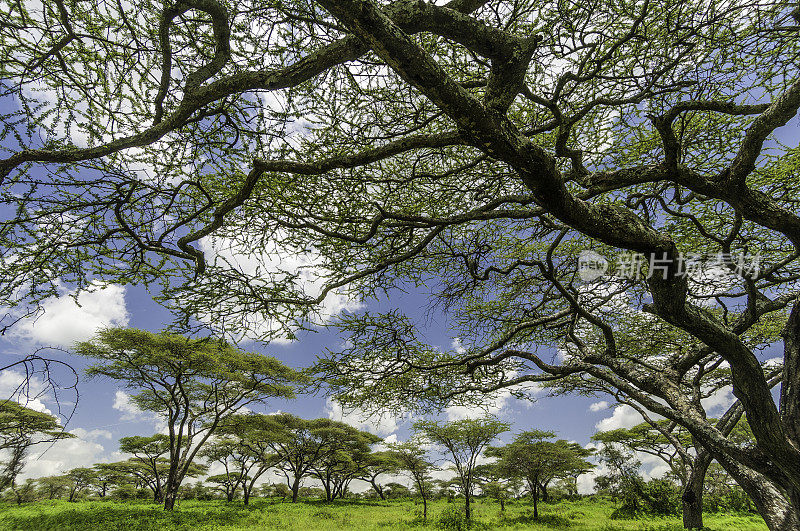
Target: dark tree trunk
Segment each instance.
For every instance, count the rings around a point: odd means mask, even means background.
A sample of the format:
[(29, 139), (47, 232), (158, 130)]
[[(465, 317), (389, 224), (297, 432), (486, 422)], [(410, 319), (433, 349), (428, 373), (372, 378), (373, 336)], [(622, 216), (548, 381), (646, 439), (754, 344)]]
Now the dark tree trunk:
[(500, 501), (499, 499), (501, 506), (501, 512), (504, 512), (505, 509), (504, 504), (504, 498), (500, 498)]
[(703, 516), (702, 512), (703, 504), (703, 489), (706, 472), (711, 461), (711, 457), (709, 453), (705, 451), (701, 451), (695, 459), (692, 467), (692, 471), (683, 489), (682, 496), (682, 509), (683, 525), (685, 529), (699, 529), (703, 528)]
[(724, 455), (714, 455), (716, 459), (738, 484), (751, 498), (760, 514), (771, 531), (800, 531), (800, 499), (791, 500), (786, 493), (763, 475), (743, 466)]
[(379, 496), (380, 496), (381, 500), (385, 500), (386, 498), (382, 487), (378, 484), (374, 478), (370, 480), (370, 482), (373, 488)]
[(164, 496), (164, 506), (165, 510), (173, 510), (178, 497), (179, 484), (172, 485), (168, 484), (165, 489)]
[(465, 491), (465, 515), (467, 520), (471, 520), (471, 507), (470, 503), (471, 501), (471, 497), (468, 492)]
[(540, 484), (539, 488), (541, 493), (541, 501), (544, 502), (548, 502), (549, 500), (549, 495), (546, 484)]
[(297, 502), (298, 498), (300, 483), (300, 477), (296, 476), (292, 485), (292, 503), (293, 503)]
[(538, 519), (539, 514), (538, 513), (538, 501), (539, 497), (538, 486), (534, 486), (532, 494), (533, 498), (534, 519)]
[(245, 487), (247, 486), (243, 486), (243, 495), (244, 505), (247, 506), (249, 505), (249, 501), (252, 487), (250, 488)]

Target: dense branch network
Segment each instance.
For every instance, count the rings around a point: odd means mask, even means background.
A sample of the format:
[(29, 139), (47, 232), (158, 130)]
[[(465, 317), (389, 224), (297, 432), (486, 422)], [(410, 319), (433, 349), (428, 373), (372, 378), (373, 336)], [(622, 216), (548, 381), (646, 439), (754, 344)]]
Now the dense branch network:
[[(800, 152), (783, 128), (800, 109), (796, 12), (780, 2), (602, 2), (592, 3), (453, 0), (448, 3), (354, 0), (266, 4), (182, 0), (166, 6), (146, 3), (135, 13), (111, 3), (53, 4), (34, 12), (16, 3), (2, 15), (2, 95), (10, 110), (2, 115), (2, 300), (25, 311), (70, 285), (84, 290), (102, 282), (162, 282), (163, 301), (175, 309), (182, 328), (205, 326), (267, 340), (325, 321), (344, 307), (399, 289), (430, 287), (431, 300), (445, 309), (465, 352), (428, 346), (414, 321), (398, 312), (350, 314), (338, 322), (354, 346), (319, 363), (327, 382), (359, 404), (394, 396), (396, 406), (412, 396), (422, 408), (497, 392), (525, 393), (522, 387), (558, 381), (613, 389), (631, 403), (683, 425), (708, 450), (772, 478), (788, 498), (800, 496), (800, 412), (795, 381), (799, 355)], [(709, 420), (701, 400), (730, 384), (759, 444), (743, 450)], [(583, 283), (576, 258), (586, 248), (605, 255), (640, 252), (651, 265), (645, 276), (608, 275)], [(765, 366), (763, 351), (783, 341), (779, 402), (773, 401), (774, 365)], [(725, 256), (693, 277), (682, 273), (686, 253)], [(750, 276), (736, 275), (735, 255), (759, 255), (759, 270)]]

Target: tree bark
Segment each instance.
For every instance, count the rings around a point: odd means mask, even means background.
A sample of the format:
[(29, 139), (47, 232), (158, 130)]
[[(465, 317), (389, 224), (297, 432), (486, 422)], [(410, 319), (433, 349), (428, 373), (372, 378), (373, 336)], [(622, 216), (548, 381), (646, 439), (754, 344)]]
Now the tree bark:
[(177, 499), (179, 485), (168, 485), (165, 491), (164, 496), (164, 506), (165, 510), (173, 510)]
[(300, 484), (300, 477), (296, 476), (292, 485), (292, 503), (296, 503), (298, 499), (298, 496)]
[(465, 492), (465, 515), (467, 520), (471, 520), (471, 503), (470, 505), (471, 500), (470, 499), (471, 497), (468, 492)]
[(703, 462), (698, 463), (699, 459), (695, 461), (695, 465), (682, 493), (682, 509), (683, 525), (685, 529), (699, 529), (703, 528), (703, 515), (702, 513), (703, 489), (706, 472), (711, 459), (707, 459)]
[(380, 496), (381, 500), (385, 500), (386, 498), (382, 487), (378, 484), (374, 478), (370, 480), (370, 482), (373, 488), (379, 496)]
[(763, 475), (746, 467), (724, 455), (714, 455), (716, 459), (738, 484), (750, 497), (771, 531), (800, 531), (800, 500), (791, 500), (788, 494)]

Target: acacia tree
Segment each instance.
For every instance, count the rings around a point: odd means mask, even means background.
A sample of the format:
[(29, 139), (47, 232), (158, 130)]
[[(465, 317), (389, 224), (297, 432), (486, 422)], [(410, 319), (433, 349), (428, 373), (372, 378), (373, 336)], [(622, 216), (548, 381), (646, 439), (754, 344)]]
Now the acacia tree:
[(534, 518), (538, 518), (538, 502), (541, 494), (547, 492), (547, 487), (551, 481), (557, 478), (563, 478), (587, 472), (594, 466), (585, 459), (594, 452), (583, 448), (577, 443), (571, 443), (564, 440), (550, 441), (555, 435), (552, 431), (532, 430), (518, 434), (510, 444), (500, 447), (489, 447), (486, 452), (486, 456), (498, 458), (496, 465), (498, 472), (506, 477), (523, 479), (526, 483), (533, 502)]
[[(465, 352), (440, 352), (417, 340), (414, 321), (396, 313), (355, 315), (343, 324), (362, 340), (322, 369), (353, 403), (440, 400), (581, 373), (605, 381), (644, 407), (686, 427), (745, 487), (772, 529), (800, 528), (800, 389), (794, 384), (800, 365), (800, 304), (797, 300), (800, 217), (797, 212), (799, 150), (778, 142), (800, 106), (800, 80), (796, 74), (800, 10), (780, 1), (685, 2), (452, 0), (442, 5), (413, 0), (380, 4), (370, 0), (260, 3), (203, 0), (131, 5), (93, 0), (75, 5), (10, 3), (0, 24), (3, 112), (0, 200), (3, 204), (1, 305), (33, 305), (69, 286), (82, 290), (104, 282), (164, 282), (163, 302), (178, 311), (178, 325), (206, 325), (269, 340), (328, 317), (347, 297), (366, 298), (405, 283), (426, 287), (451, 310), (456, 334), (472, 346)], [(722, 359), (730, 365), (733, 390), (746, 412), (757, 443), (744, 451), (730, 443), (692, 400), (691, 380)], [(681, 253), (719, 254), (721, 266), (732, 268), (731, 254), (761, 251), (760, 272), (734, 278), (726, 290), (710, 293), (685, 275)], [(660, 275), (599, 277), (588, 291), (580, 288), (575, 257), (580, 250), (640, 252)], [(789, 313), (782, 339), (784, 366), (779, 400), (774, 400), (755, 344), (742, 335), (781, 312)], [(614, 294), (624, 292), (632, 309), (647, 314), (647, 335), (684, 334), (683, 349), (632, 356)], [(540, 353), (557, 349), (566, 355), (554, 364)], [(288, 249), (298, 261), (275, 260)]]
[[(251, 414), (237, 414), (226, 417), (221, 424), (217, 434), (223, 437), (222, 441), (225, 445), (225, 467), (228, 472), (228, 458), (233, 462), (241, 480), (244, 504), (249, 506), (249, 501), (257, 480), (265, 473), (279, 462), (279, 456), (273, 452), (273, 448), (270, 444), (270, 427), (274, 426), (267, 415)], [(219, 453), (215, 458), (219, 461)]]
[(318, 435), (324, 443), (324, 447), (319, 459), (311, 466), (311, 476), (317, 479), (322, 483), (327, 501), (342, 497), (346, 494), (351, 481), (362, 476), (367, 468), (372, 445), (382, 441), (382, 438), (366, 431), (362, 431), (343, 423), (336, 423), (324, 430), (319, 430)]
[(94, 484), (96, 477), (96, 471), (90, 468), (84, 467), (80, 467), (69, 470), (64, 476), (70, 481), (68, 502), (76, 501), (76, 497)]
[(40, 493), (47, 499), (53, 500), (59, 497), (63, 493), (69, 490), (70, 482), (66, 476), (63, 475), (59, 476), (48, 476), (37, 478), (36, 480)]
[(400, 468), (400, 463), (396, 454), (391, 451), (378, 451), (371, 452), (364, 457), (364, 464), (363, 468), (360, 472), (358, 478), (368, 482), (382, 501), (386, 499), (384, 491), (385, 487), (378, 483), (378, 476), (385, 474), (393, 474), (399, 472)]
[[(501, 512), (505, 512), (505, 504), (506, 500), (513, 498), (522, 487), (522, 482), (520, 478), (516, 476), (509, 476), (502, 468), (500, 463), (494, 463), (478, 465), (475, 469), (475, 475), (478, 479), (482, 495), (493, 498), (499, 502), (501, 506)], [(492, 447), (486, 448), (486, 455), (491, 456)]]
[(98, 463), (93, 466), (95, 473), (95, 479), (94, 483), (97, 488), (100, 497), (105, 498), (110, 488), (115, 486), (130, 485), (135, 482), (136, 478), (121, 467), (117, 466), (117, 463)]
[[(155, 434), (151, 436), (138, 436), (124, 437), (119, 440), (121, 452), (132, 454), (132, 459), (141, 463), (143, 470), (137, 475), (143, 479), (152, 490), (155, 502), (163, 502), (163, 485), (168, 467), (164, 467), (164, 456), (169, 453), (171, 445), (169, 436), (164, 434)], [(141, 467), (129, 467), (132, 474)]]
[[(713, 460), (709, 452), (703, 448), (696, 446), (692, 437), (686, 430), (672, 421), (651, 419), (645, 414), (646, 421), (633, 427), (600, 432), (593, 435), (591, 439), (605, 445), (620, 444), (631, 450), (654, 456), (662, 460), (669, 468), (672, 475), (680, 482), (682, 489), (682, 504), (683, 524), (686, 529), (703, 528), (703, 502), (704, 482), (707, 471)], [(746, 422), (742, 420), (742, 407), (737, 401), (717, 422), (721, 431), (727, 434), (731, 441), (742, 446), (752, 445), (752, 438), (747, 435), (749, 431)]]
[(480, 419), (464, 419), (447, 423), (432, 420), (415, 422), (413, 428), (417, 433), (436, 445), (443, 447), (446, 451), (447, 458), (452, 464), (457, 475), (459, 487), (465, 498), (465, 515), (468, 521), (471, 517), (471, 500), (473, 496), (477, 478), (475, 472), (478, 460), (482, 455), (485, 448), (502, 433), (510, 429), (510, 424), (488, 417)]
[[(396, 456), (402, 470), (406, 471), (411, 478), (423, 502), (423, 519), (427, 520), (427, 502), (430, 496), (433, 486), (431, 480), (430, 473), (433, 468), (433, 463), (428, 460), (427, 453), (419, 439), (413, 438), (401, 443), (392, 443), (387, 445)], [(390, 496), (395, 495), (397, 491), (403, 490), (395, 486), (397, 483), (391, 483), (386, 486), (390, 488)], [(407, 491), (407, 487), (399, 485)]]
[(9, 453), (8, 460), (0, 465), (0, 491), (10, 485), (14, 489), (16, 476), (22, 471), (28, 450), (32, 445), (42, 443), (50, 443), (63, 439), (75, 437), (71, 433), (65, 432), (58, 419), (52, 415), (29, 408), (13, 400), (0, 400), (0, 450)]
[[(292, 385), (303, 380), (302, 375), (283, 365), (275, 358), (240, 351), (219, 340), (209, 339), (192, 339), (177, 335), (164, 333), (155, 334), (135, 329), (107, 329), (98, 333), (94, 340), (77, 344), (76, 350), (79, 354), (96, 359), (99, 363), (88, 368), (86, 372), (91, 376), (114, 379), (136, 392), (131, 398), (139, 408), (160, 414), (167, 425), (169, 469), (164, 484), (164, 505), (167, 510), (173, 509), (180, 485), (190, 468), (195, 457), (214, 432), (222, 419), (249, 404), (264, 402), (273, 397), (292, 398), (294, 394)], [(152, 441), (157, 448), (163, 439)]]
[[(263, 440), (272, 450), (276, 457), (276, 467), (283, 473), (292, 492), (292, 502), (297, 502), (302, 478), (313, 475), (322, 482), (328, 500), (359, 473), (351, 467), (353, 463), (351, 457), (346, 453), (348, 448), (368, 450), (368, 445), (381, 439), (358, 430), (342, 422), (324, 418), (308, 420), (286, 413), (264, 416)], [(344, 465), (344, 469), (338, 471), (339, 466)]]

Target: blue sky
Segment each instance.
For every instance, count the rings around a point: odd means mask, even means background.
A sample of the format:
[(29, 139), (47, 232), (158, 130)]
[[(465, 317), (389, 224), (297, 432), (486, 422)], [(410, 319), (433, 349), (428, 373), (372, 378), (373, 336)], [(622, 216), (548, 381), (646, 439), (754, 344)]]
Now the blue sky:
[[(126, 399), (125, 390), (112, 381), (97, 379), (87, 380), (81, 372), (88, 364), (86, 359), (64, 352), (53, 350), (47, 354), (72, 365), (79, 373), (78, 391), (79, 397), (74, 413), (67, 426), (79, 438), (61, 442), (43, 452), (43, 447), (35, 451), (22, 477), (33, 477), (64, 472), (74, 467), (124, 458), (117, 451), (117, 439), (136, 434), (153, 434), (158, 424), (151, 416), (136, 411)], [(35, 321), (24, 321), (0, 340), (0, 353), (3, 361), (9, 362), (42, 346), (59, 346), (67, 348), (77, 340), (87, 339), (101, 326), (129, 326), (157, 332), (170, 322), (171, 315), (156, 303), (145, 289), (135, 286), (110, 286), (105, 289), (81, 295), (77, 305), (66, 289), (63, 297), (45, 301), (45, 312)], [(599, 400), (582, 397), (550, 398), (540, 395), (534, 403), (510, 398), (489, 404), (499, 417), (513, 424), (513, 432), (533, 428), (553, 429), (560, 437), (586, 444), (599, 422), (623, 425), (638, 420), (604, 407), (591, 406)], [(384, 417), (363, 422), (359, 414), (342, 415), (340, 408), (322, 396), (303, 395), (294, 400), (275, 400), (254, 410), (263, 412), (286, 411), (308, 418), (329, 417), (348, 422), (392, 440), (408, 437), (410, 420)], [(334, 330), (321, 328), (316, 332), (302, 332), (296, 342), (267, 344), (245, 343), (242, 348), (271, 355), (294, 367), (308, 366), (326, 347), (335, 348), (342, 342)], [(433, 345), (450, 347), (454, 338), (448, 333), (446, 315), (432, 314), (427, 321), (427, 336)], [(426, 311), (427, 303), (423, 295), (407, 294), (392, 297), (391, 304), (406, 308), (418, 307), (420, 314)], [(480, 416), (481, 412), (457, 408), (443, 411), (442, 418), (462, 418), (466, 415)], [(31, 406), (55, 412), (57, 407), (51, 395), (47, 393)], [(19, 377), (9, 374), (0, 378), (0, 391), (7, 392)], [(60, 392), (63, 409), (68, 413), (75, 396), (70, 390)]]

